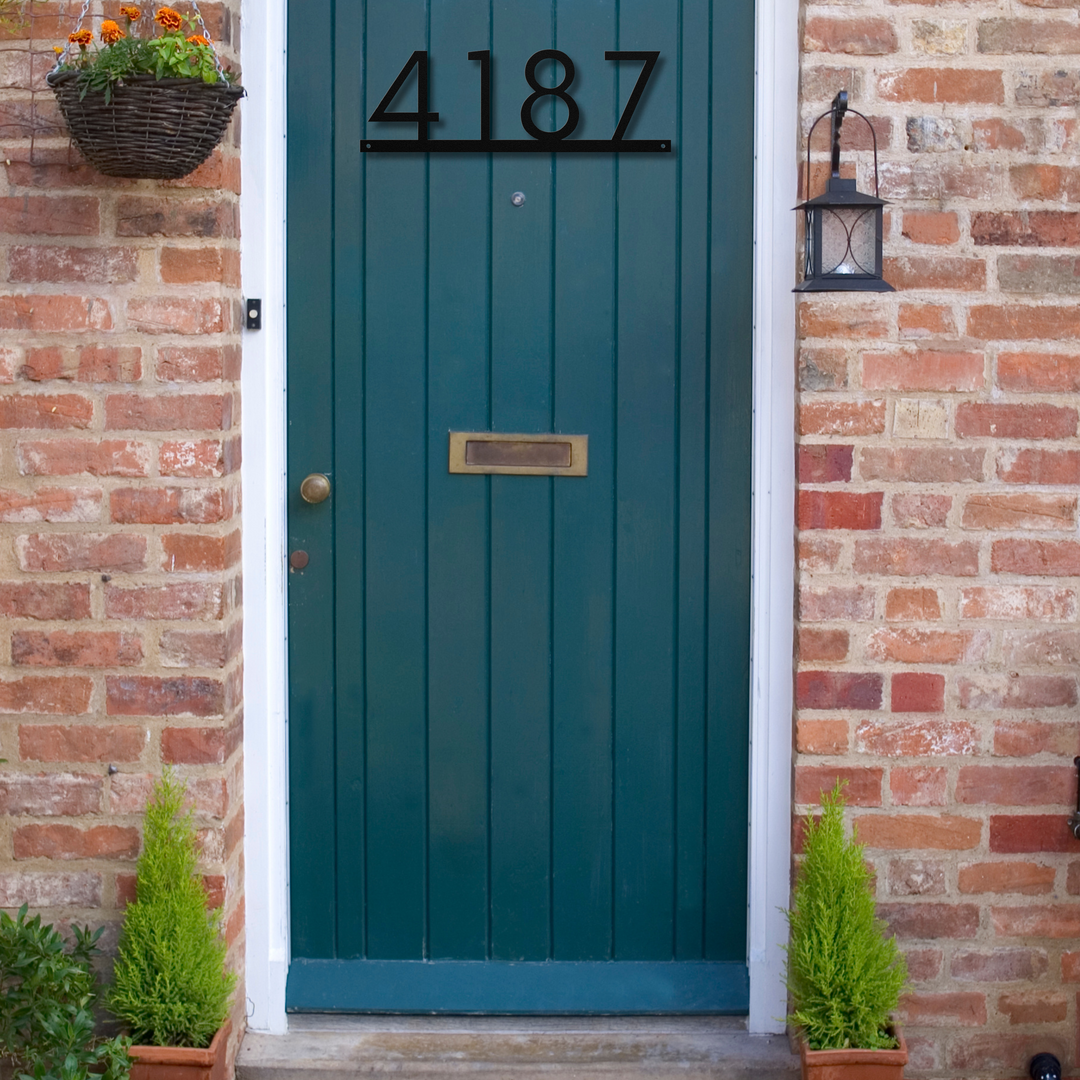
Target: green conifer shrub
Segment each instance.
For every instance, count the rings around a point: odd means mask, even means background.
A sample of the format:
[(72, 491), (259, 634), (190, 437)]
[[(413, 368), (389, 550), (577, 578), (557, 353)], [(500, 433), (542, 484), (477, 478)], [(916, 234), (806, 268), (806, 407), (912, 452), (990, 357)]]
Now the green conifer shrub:
[(906, 962), (881, 920), (877, 919), (870, 874), (855, 833), (849, 841), (844, 835), (842, 786), (839, 782), (831, 793), (822, 794), (820, 822), (810, 814), (805, 821), (804, 858), (799, 869), (789, 919), (791, 933), (787, 953), (786, 981), (793, 1008), (787, 1020), (801, 1031), (810, 1050), (858, 1048), (863, 1049), (892, 1048), (897, 1043), (887, 1029), (907, 980)]
[(127, 1025), (137, 1045), (206, 1047), (227, 1018), (236, 976), (225, 971), (226, 944), (220, 932), (220, 911), (208, 912), (201, 879), (197, 872), (197, 844), (192, 812), (182, 813), (186, 787), (168, 768), (155, 786), (145, 813), (143, 850), (137, 866), (137, 899), (127, 907), (108, 1003), (112, 1012)]

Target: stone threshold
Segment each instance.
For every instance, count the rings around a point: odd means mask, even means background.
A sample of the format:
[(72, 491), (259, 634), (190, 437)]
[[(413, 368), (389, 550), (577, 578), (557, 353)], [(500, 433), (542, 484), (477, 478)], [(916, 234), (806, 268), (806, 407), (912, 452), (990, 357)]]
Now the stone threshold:
[(745, 1018), (652, 1016), (642, 1017), (345, 1016), (326, 1014), (290, 1015), (288, 1035), (246, 1034), (236, 1064), (236, 1080), (342, 1080), (359, 1075), (380, 1075), (427, 1080), (475, 1075), (491, 1080), (534, 1077), (617, 1080), (681, 1077), (685, 1080), (794, 1080), (799, 1071), (799, 1059), (791, 1052), (786, 1035), (762, 1036), (747, 1033)]

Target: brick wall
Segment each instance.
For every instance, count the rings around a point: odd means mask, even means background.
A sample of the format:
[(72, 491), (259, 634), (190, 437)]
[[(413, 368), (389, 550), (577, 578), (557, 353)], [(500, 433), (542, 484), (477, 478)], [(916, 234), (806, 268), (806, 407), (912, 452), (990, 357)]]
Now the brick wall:
[[(43, 82), (56, 41), (65, 39), (80, 4), (40, 4), (32, 27), (0, 39), (0, 612), (0, 769), (0, 907), (29, 903), (49, 918), (115, 926), (133, 889), (142, 807), (162, 764), (174, 764), (194, 797), (209, 894), (223, 905), (233, 967), (243, 968), (241, 698), (239, 224), (239, 121), (211, 160), (186, 180), (164, 183), (107, 179), (85, 166), (57, 129), (55, 106)], [(212, 34), (237, 66), (240, 0), (202, 4)], [(245, 1012), (242, 986), (233, 1017), (238, 1028)]]
[[(1077, 496), (1080, 473), (1077, 396), (1080, 385), (1080, 166), (1076, 107), (1080, 100), (1080, 26), (1074, 0), (982, 0), (942, 3), (857, 2), (803, 5), (802, 133), (841, 87), (873, 121), (880, 143), (881, 195), (887, 199), (886, 277), (899, 291), (865, 298), (826, 294), (799, 303), (799, 560), (796, 799), (803, 811), (837, 775), (849, 778), (850, 811), (876, 870), (881, 909), (906, 949), (915, 991), (905, 1005), (912, 1076), (1021, 1076), (1032, 1051), (1050, 1048), (1075, 1063), (1080, 960), (1080, 846), (1065, 826), (1077, 793), (1073, 755), (1080, 753)], [(873, 191), (869, 135), (850, 117), (844, 128), (862, 190)]]

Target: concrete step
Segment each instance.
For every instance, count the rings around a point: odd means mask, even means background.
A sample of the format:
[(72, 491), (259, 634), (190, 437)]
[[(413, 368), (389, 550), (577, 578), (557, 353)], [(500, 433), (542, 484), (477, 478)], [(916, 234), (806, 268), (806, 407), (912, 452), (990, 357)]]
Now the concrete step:
[(385, 1075), (407, 1080), (439, 1080), (474, 1075), (489, 1080), (532, 1078), (550, 1080), (707, 1080), (794, 1080), (799, 1071), (798, 1058), (792, 1054), (786, 1037), (749, 1035), (743, 1018), (660, 1017), (582, 1018), (546, 1017), (364, 1017), (307, 1014), (291, 1017), (288, 1035), (246, 1034), (236, 1065), (237, 1080), (349, 1080), (359, 1075)]

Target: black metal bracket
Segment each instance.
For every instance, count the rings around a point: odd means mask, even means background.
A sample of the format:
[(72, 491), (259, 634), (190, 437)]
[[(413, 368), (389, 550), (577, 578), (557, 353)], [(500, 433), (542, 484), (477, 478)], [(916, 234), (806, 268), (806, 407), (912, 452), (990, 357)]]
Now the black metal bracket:
[(1080, 840), (1080, 755), (1074, 759), (1074, 764), (1077, 768), (1078, 774), (1077, 808), (1069, 818), (1068, 821), (1069, 827), (1075, 837)]

